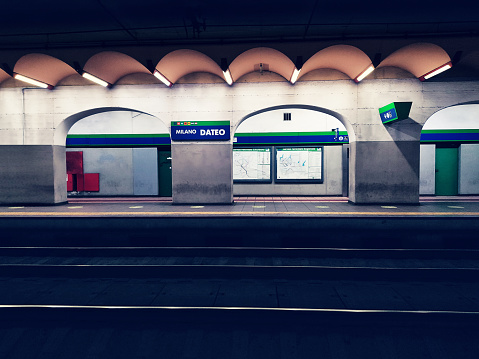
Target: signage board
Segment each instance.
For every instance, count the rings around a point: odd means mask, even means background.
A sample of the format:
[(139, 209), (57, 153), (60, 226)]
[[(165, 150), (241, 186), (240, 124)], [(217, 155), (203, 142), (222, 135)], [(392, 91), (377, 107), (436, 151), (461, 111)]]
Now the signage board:
[(413, 102), (394, 102), (392, 103), (380, 108), (379, 111), (380, 117), (383, 124), (406, 119), (409, 117), (409, 113)]
[(275, 170), (276, 176), (275, 181), (279, 182), (302, 183), (300, 182), (313, 183), (323, 183), (323, 147), (276, 147), (276, 165)]
[(228, 141), (230, 138), (230, 122), (228, 121), (176, 121), (171, 121), (171, 139), (174, 141)]
[(272, 152), (270, 147), (259, 147), (255, 148), (233, 148), (233, 179), (235, 183), (248, 182), (257, 182), (270, 183), (272, 182), (271, 169), (271, 156)]

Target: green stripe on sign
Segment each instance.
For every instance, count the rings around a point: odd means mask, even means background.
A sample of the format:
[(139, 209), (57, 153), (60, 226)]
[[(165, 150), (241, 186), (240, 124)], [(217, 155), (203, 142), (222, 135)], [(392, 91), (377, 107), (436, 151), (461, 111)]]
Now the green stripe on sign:
[[(274, 136), (316, 136), (335, 135), (335, 131), (326, 131), (324, 132), (272, 132), (250, 133), (237, 133), (236, 132), (235, 137), (251, 137)], [(348, 135), (346, 131), (341, 131), (340, 130), (339, 135), (347, 136)]]
[(479, 133), (479, 129), (446, 129), (444, 130), (422, 130), (421, 133), (429, 134), (438, 133)]
[(67, 138), (162, 138), (169, 137), (169, 134), (74, 134), (70, 135), (67, 135)]
[(379, 112), (381, 113), (386, 112), (392, 109), (395, 109), (395, 107), (394, 103), (390, 103), (392, 104), (389, 104), (383, 107), (379, 108)]
[(230, 125), (230, 121), (171, 121), (171, 126), (228, 126)]

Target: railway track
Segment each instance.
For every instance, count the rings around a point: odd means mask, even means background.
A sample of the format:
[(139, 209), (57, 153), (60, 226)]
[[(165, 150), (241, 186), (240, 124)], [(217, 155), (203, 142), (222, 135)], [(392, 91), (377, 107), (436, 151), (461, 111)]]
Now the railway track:
[(71, 358), (99, 357), (144, 358), (157, 356), (194, 358), (233, 357), (263, 358), (268, 357), (313, 357), (320, 354), (326, 358), (343, 357), (367, 358), (380, 356), (452, 358), (454, 353), (463, 358), (475, 358), (479, 349), (476, 339), (479, 335), (479, 252), (474, 246), (459, 248), (355, 248), (215, 246), (131, 246), (132, 241), (102, 241), (103, 246), (79, 246), (79, 240), (63, 242), (59, 234), (44, 246), (34, 246), (33, 240), (19, 241), (20, 246), (0, 246), (0, 356), (12, 358), (32, 357), (45, 358), (57, 357), (61, 353)]

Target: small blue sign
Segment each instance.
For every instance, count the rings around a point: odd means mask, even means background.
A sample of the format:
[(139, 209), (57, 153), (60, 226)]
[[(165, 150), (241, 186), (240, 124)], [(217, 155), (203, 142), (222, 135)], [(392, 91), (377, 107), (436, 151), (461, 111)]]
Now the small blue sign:
[(171, 123), (171, 139), (174, 141), (226, 141), (230, 139), (230, 121), (207, 121), (185, 122), (179, 122), (175, 121)]
[(388, 110), (388, 111), (380, 113), (380, 116), (383, 123), (386, 122), (393, 121), (391, 120), (397, 119), (397, 114), (395, 108), (392, 108)]

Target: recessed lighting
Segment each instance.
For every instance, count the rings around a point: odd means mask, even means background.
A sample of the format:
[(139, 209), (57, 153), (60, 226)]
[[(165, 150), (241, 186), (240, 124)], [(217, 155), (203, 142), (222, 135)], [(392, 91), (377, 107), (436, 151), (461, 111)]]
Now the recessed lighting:
[(104, 87), (110, 87), (111, 85), (107, 82), (89, 73), (85, 72), (83, 72), (82, 77), (83, 77), (91, 81)]
[(14, 76), (14, 78), (24, 82), (28, 83), (32, 85), (46, 89), (51, 89), (54, 87), (53, 86), (43, 82), (25, 76), (17, 73), (15, 73)]
[(354, 79), (354, 81), (358, 83), (371, 73), (375, 68), (374, 69), (374, 65), (371, 64), (371, 65)]
[(419, 78), (422, 82), (423, 81), (439, 74), (453, 67), (451, 62), (449, 62), (427, 73)]
[(155, 70), (153, 75), (167, 86), (170, 87), (172, 86), (172, 83), (163, 75), (157, 70)]

